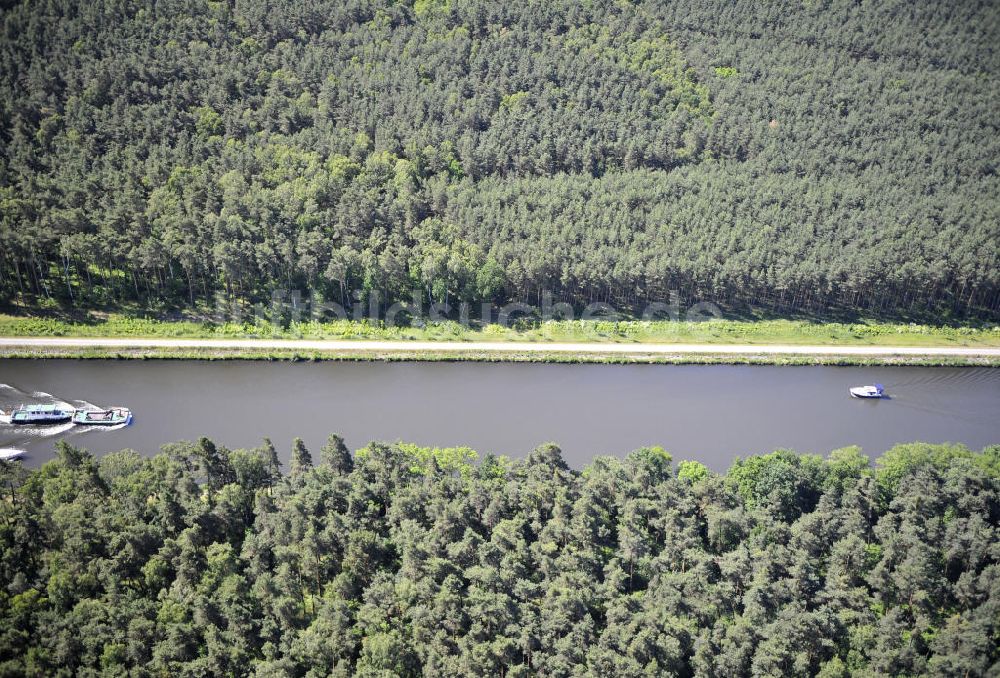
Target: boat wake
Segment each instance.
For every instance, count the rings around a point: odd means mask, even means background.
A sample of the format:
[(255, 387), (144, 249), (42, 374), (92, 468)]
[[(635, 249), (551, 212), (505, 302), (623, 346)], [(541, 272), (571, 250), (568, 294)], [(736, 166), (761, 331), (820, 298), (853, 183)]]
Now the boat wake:
[(73, 403), (59, 398), (49, 393), (41, 391), (27, 392), (9, 384), (0, 384), (0, 409), (9, 415), (10, 411), (22, 404), (27, 405), (55, 405), (70, 409), (75, 407)]
[(957, 370), (944, 369), (939, 373), (932, 373), (892, 383), (886, 382), (886, 387), (896, 389), (914, 387), (949, 384), (962, 385), (988, 382), (997, 380), (997, 371), (993, 368), (961, 368)]
[(1000, 389), (1000, 371), (993, 368), (959, 368), (935, 370), (897, 381), (886, 383), (887, 392), (891, 394), (894, 405), (930, 416), (954, 420), (978, 427), (996, 426), (996, 413), (988, 409), (989, 405), (962, 397), (967, 391), (993, 383)]
[(995, 415), (984, 413), (980, 414), (975, 412), (962, 411), (937, 403), (923, 403), (909, 399), (896, 396), (892, 398), (896, 405), (918, 412), (934, 416), (952, 419), (976, 426), (989, 426), (995, 423)]
[(62, 434), (67, 432), (74, 428), (72, 421), (52, 424), (30, 424), (14, 426), (10, 425), (21, 437), (34, 439), (41, 438), (45, 438)]

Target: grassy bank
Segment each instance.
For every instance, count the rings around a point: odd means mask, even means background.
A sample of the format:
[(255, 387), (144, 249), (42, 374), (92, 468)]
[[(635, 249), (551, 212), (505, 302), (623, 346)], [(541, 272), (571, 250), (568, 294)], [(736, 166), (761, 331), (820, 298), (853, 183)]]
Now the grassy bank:
[(1000, 357), (935, 356), (788, 355), (776, 354), (655, 354), (642, 351), (638, 345), (634, 353), (609, 355), (605, 354), (574, 352), (545, 353), (529, 352), (485, 352), (383, 351), (310, 351), (277, 349), (257, 350), (214, 348), (90, 348), (68, 347), (24, 347), (0, 348), (0, 358), (17, 359), (53, 359), (170, 360), (239, 360), (305, 362), (335, 361), (348, 362), (383, 361), (530, 363), (597, 364), (717, 364), (782, 365), (877, 366), (961, 366), (1000, 367)]
[(389, 327), (379, 322), (349, 321), (294, 323), (284, 327), (263, 323), (223, 323), (184, 321), (169, 321), (113, 315), (87, 322), (73, 322), (59, 319), (0, 315), (0, 337), (77, 337), (239, 339), (258, 338), (281, 339), (569, 342), (758, 344), (938, 347), (1000, 347), (1000, 325), (964, 326), (960, 327), (883, 323), (817, 323), (795, 320), (769, 320), (751, 321), (717, 320), (701, 322), (640, 321), (553, 321), (542, 323), (518, 322), (513, 328), (493, 324), (480, 327), (466, 327), (456, 322), (436, 322), (417, 327)]

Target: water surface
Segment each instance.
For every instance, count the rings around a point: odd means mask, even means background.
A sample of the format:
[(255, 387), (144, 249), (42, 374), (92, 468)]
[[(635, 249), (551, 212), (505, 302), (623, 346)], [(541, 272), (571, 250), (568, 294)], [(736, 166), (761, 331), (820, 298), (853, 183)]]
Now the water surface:
[[(436, 446), (468, 445), (480, 451), (522, 456), (543, 441), (559, 442), (570, 465), (581, 467), (598, 454), (621, 455), (642, 445), (661, 444), (678, 459), (695, 459), (721, 471), (736, 457), (783, 448), (822, 453), (856, 443), (873, 457), (899, 441), (962, 442), (975, 449), (1000, 441), (1000, 370), (984, 368), (835, 367), (501, 364), (473, 363), (268, 363), (263, 362), (2, 360), (0, 370), (0, 408), (8, 409), (21, 401), (130, 406), (135, 414), (133, 426), (113, 431), (62, 426), (40, 428), (0, 425), (0, 448), (19, 448), (28, 451), (27, 465), (35, 466), (53, 457), (52, 443), (61, 436), (98, 454), (129, 447), (151, 455), (164, 443), (206, 435), (229, 448), (253, 446), (269, 435), (287, 459), (291, 438), (300, 435), (315, 453), (330, 432), (340, 432), (353, 449), (374, 439), (407, 441)], [(849, 386), (883, 382), (892, 399), (869, 402), (848, 397)]]

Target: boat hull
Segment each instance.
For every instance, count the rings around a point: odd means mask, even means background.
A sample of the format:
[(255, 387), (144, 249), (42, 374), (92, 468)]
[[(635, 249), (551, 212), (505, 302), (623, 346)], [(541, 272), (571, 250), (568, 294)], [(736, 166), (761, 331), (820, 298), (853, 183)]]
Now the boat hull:
[(49, 424), (64, 423), (71, 420), (71, 415), (67, 414), (67, 415), (60, 417), (32, 418), (24, 417), (16, 418), (12, 416), (10, 422), (13, 425), (28, 425)]
[(114, 426), (129, 423), (131, 419), (130, 417), (122, 420), (108, 421), (73, 421), (73, 424), (91, 426)]

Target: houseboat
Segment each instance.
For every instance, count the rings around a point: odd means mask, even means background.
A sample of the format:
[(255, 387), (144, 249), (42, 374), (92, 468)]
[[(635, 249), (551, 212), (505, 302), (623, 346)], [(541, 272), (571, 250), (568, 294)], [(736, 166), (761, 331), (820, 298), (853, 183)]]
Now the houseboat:
[(10, 413), (10, 422), (15, 425), (38, 424), (48, 424), (65, 422), (71, 419), (76, 410), (60, 405), (49, 404), (51, 405), (21, 405)]

